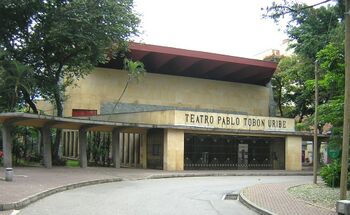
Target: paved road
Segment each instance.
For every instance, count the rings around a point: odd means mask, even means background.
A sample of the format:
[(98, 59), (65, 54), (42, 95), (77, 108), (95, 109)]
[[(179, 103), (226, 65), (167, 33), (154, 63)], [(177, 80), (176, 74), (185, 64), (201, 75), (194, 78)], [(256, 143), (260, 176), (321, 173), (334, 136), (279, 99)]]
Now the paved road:
[(309, 182), (313, 179), (309, 176), (263, 176), (259, 177), (255, 176), (236, 176), (232, 177), (204, 177), (182, 178), (160, 179), (149, 180), (127, 181), (91, 186), (67, 191), (50, 196), (31, 205), (21, 210), (19, 214), (31, 215), (50, 214), (104, 214), (133, 215), (146, 214), (155, 215), (159, 214), (176, 215), (196, 214), (205, 215), (217, 214), (224, 215), (228, 214), (243, 215), (251, 215), (256, 213), (248, 209), (236, 200), (222, 200), (224, 194), (234, 191), (238, 191), (245, 187), (260, 183)]

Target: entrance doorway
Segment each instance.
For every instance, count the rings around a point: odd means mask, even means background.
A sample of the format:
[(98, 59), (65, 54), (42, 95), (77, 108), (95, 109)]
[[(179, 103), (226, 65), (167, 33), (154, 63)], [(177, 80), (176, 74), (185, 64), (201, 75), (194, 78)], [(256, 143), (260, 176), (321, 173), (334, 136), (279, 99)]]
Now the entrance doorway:
[(241, 136), (221, 135), (189, 134), (185, 134), (185, 145), (184, 168), (188, 170), (191, 169), (237, 169), (241, 170), (248, 169), (285, 169), (285, 142), (284, 138), (268, 137)]

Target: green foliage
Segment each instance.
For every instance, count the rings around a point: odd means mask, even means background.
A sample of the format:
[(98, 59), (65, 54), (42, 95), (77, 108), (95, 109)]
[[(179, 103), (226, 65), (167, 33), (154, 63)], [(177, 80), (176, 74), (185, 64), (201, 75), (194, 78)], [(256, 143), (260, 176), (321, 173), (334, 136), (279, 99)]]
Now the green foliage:
[(76, 79), (83, 78), (96, 65), (107, 62), (118, 53), (126, 50), (128, 38), (138, 34), (139, 19), (133, 11), (133, 0), (111, 0), (93, 1), (89, 0), (31, 1), (15, 1), (5, 0), (0, 2), (0, 17), (2, 21), (0, 28), (0, 50), (6, 50), (8, 59), (26, 66), (30, 65), (35, 80), (31, 83), (35, 83), (39, 90), (40, 96), (51, 101), (56, 106), (58, 115), (62, 116), (62, 103), (65, 99), (64, 94), (65, 89), (73, 84)]
[(139, 61), (133, 61), (126, 58), (124, 60), (124, 68), (123, 68), (128, 74), (128, 78), (126, 82), (122, 92), (116, 102), (113, 108), (111, 113), (115, 113), (115, 111), (117, 107), (124, 95), (129, 85), (129, 83), (135, 80), (138, 82), (143, 78), (146, 73), (146, 70), (143, 63)]
[[(329, 164), (322, 167), (320, 171), (320, 175), (327, 186), (334, 187), (339, 187), (340, 185), (341, 164), (340, 160), (334, 160), (333, 162)], [(348, 175), (348, 180), (347, 185), (348, 189), (350, 186), (350, 178)]]
[(319, 83), (320, 87), (323, 91), (327, 92), (326, 97), (331, 98), (335, 96), (342, 96), (344, 92), (345, 78), (345, 73), (344, 75), (345, 67), (343, 41), (339, 41), (338, 44), (330, 43), (317, 53), (317, 59), (320, 63), (321, 75)]
[(299, 11), (296, 13), (291, 13), (292, 21), (288, 24), (287, 29), (287, 33), (292, 40), (297, 42), (291, 44), (291, 48), (294, 48), (296, 54), (300, 54), (309, 58), (315, 60), (317, 52), (329, 43), (332, 29), (339, 25), (338, 16), (336, 12), (335, 7), (331, 6), (323, 7), (324, 6), (317, 8), (311, 8)]
[(333, 161), (333, 162), (322, 167), (320, 171), (320, 175), (327, 186), (334, 187), (339, 187), (340, 183), (340, 179), (341, 165), (339, 160), (338, 160)]
[[(324, 6), (324, 3), (331, 1), (323, 1), (320, 7), (313, 7), (316, 5), (311, 5), (301, 4), (296, 1), (290, 1), (284, 0), (278, 3), (274, 2), (264, 10), (265, 12), (264, 17), (270, 18), (277, 22), (286, 17), (288, 17), (289, 21), (286, 27), (286, 31), (289, 37), (293, 41), (289, 47), (294, 48), (295, 53), (311, 59), (311, 61), (315, 61), (317, 52), (333, 40), (333, 35), (338, 31), (334, 30), (342, 24), (344, 13), (344, 5), (343, 1), (338, 1), (338, 4)], [(337, 33), (335, 37), (337, 37)]]
[(295, 118), (293, 117), (300, 116), (300, 123), (304, 116), (310, 115), (313, 111), (311, 104), (313, 103), (312, 97), (313, 91), (308, 88), (305, 84), (305, 80), (310, 79), (313, 75), (313, 67), (311, 63), (306, 59), (295, 55), (291, 56), (282, 58), (280, 61), (276, 72), (272, 79), (273, 90), (274, 92), (274, 98), (277, 103), (279, 110), (281, 116)]
[(92, 161), (95, 166), (110, 166), (111, 164), (111, 160), (109, 156), (110, 152), (111, 142), (111, 134), (106, 132), (90, 132), (89, 131), (87, 141), (88, 139), (88, 145), (87, 149), (88, 161)]
[(15, 60), (8, 59), (5, 51), (0, 52), (0, 111), (17, 111), (25, 107), (25, 103), (27, 104), (32, 108), (33, 112), (38, 112), (34, 103), (33, 104), (33, 99), (37, 92), (34, 84), (33, 83), (33, 75), (31, 67), (24, 65), (19, 62)]
[(69, 167), (79, 167), (80, 165), (78, 160), (67, 160), (66, 162), (66, 166)]
[(341, 127), (343, 124), (343, 120), (342, 116), (344, 107), (344, 98), (342, 97), (338, 97), (340, 98), (334, 98), (326, 103), (319, 106), (319, 121), (321, 124), (330, 123), (334, 126), (337, 127)]
[[(36, 85), (38, 95), (55, 105), (57, 116), (63, 116), (63, 103), (66, 99), (65, 90), (70, 86), (74, 86), (74, 81), (83, 78), (96, 66), (107, 62), (118, 54), (126, 51), (128, 38), (138, 34), (139, 18), (133, 11), (133, 0), (103, 0), (99, 1), (87, 0), (71, 0), (21, 1), (3, 0), (0, 4), (0, 18), (1, 22), (0, 31), (0, 50), (6, 50), (6, 54), (9, 61), (18, 62), (26, 68), (30, 66), (31, 82)], [(58, 128), (53, 147), (53, 160), (57, 161), (61, 132)], [(36, 97), (31, 93), (30, 98)]]
[(125, 69), (128, 73), (129, 81), (134, 80), (140, 81), (144, 76), (146, 72), (145, 68), (143, 63), (139, 61), (133, 61), (126, 58), (124, 60), (124, 71)]
[(14, 138), (12, 148), (13, 160), (15, 165), (29, 165), (38, 164), (42, 158), (41, 154), (40, 156), (39, 148), (38, 144), (39, 144), (38, 132), (36, 129), (32, 128), (17, 126), (13, 130), (12, 134)]
[(278, 70), (275, 74), (272, 80), (275, 98), (282, 116), (295, 117), (299, 119), (298, 128), (304, 130), (308, 130), (313, 123), (315, 78), (314, 73), (314, 62), (316, 59), (319, 63), (319, 105), (318, 109), (319, 113), (319, 130), (322, 130), (323, 125), (329, 123), (333, 125), (332, 136), (330, 142), (333, 144), (339, 144), (339, 140), (341, 135), (340, 128), (342, 126), (344, 86), (344, 0), (339, 0), (337, 4), (324, 6), (327, 1), (321, 1), (318, 8), (313, 5), (300, 4), (296, 1), (288, 1), (284, 0), (281, 2), (273, 2), (272, 5), (265, 9), (266, 14), (264, 16), (272, 19), (277, 22), (287, 16), (289, 20), (286, 27), (286, 31), (291, 41), (290, 48), (293, 48), (296, 55), (282, 59), (279, 63)]

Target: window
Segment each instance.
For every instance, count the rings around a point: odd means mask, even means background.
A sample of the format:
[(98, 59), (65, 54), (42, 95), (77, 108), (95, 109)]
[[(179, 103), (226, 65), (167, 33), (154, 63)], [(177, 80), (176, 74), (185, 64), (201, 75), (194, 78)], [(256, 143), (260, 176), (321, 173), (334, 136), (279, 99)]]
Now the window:
[(81, 109), (73, 109), (72, 112), (72, 117), (90, 116), (94, 116), (97, 115), (97, 110)]

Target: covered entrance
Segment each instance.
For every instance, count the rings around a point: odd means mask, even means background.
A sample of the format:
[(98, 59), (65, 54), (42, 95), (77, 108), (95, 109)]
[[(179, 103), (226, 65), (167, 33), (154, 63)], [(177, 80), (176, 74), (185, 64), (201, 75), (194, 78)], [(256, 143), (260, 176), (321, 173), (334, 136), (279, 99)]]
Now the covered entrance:
[(225, 135), (185, 134), (184, 147), (184, 168), (188, 170), (193, 169), (274, 169), (285, 169), (285, 138), (275, 137), (242, 136)]

